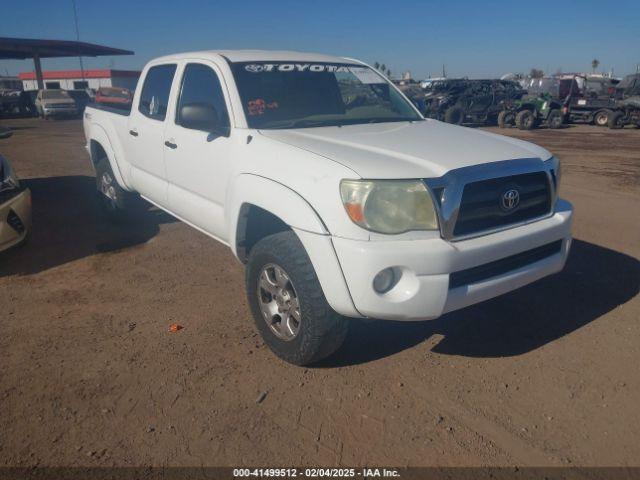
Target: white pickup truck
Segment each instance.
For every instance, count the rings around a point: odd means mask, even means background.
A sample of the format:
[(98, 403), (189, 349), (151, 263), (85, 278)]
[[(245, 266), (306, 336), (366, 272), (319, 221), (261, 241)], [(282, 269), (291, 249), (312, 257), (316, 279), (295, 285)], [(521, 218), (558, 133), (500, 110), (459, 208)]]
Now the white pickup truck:
[(571, 244), (572, 206), (559, 198), (560, 164), (548, 151), (530, 143), (477, 130), (424, 119), (407, 98), (381, 74), (360, 61), (324, 55), (274, 51), (205, 51), (161, 57), (145, 65), (130, 112), (90, 105), (83, 116), (86, 141), (105, 208), (113, 215), (124, 215), (131, 196), (137, 194), (204, 233), (229, 246), (237, 258), (246, 265), (246, 290), (255, 322), (266, 343), (280, 358), (295, 364), (309, 364), (333, 353), (345, 339), (349, 317), (400, 320), (427, 320), (510, 291), (563, 269)]

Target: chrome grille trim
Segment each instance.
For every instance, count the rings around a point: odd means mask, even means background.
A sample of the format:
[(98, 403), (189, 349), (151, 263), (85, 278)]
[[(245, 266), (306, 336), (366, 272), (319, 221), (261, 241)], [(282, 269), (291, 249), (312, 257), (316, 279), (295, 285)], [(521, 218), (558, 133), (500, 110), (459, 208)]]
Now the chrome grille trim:
[[(538, 158), (523, 158), (525, 159), (506, 160), (460, 168), (450, 171), (442, 177), (424, 179), (425, 184), (429, 187), (434, 199), (442, 238), (451, 241), (458, 241), (482, 236), (541, 220), (553, 215), (557, 196), (552, 170), (547, 163)], [(461, 203), (463, 191), (466, 184), (480, 181), (513, 176), (521, 174), (540, 172), (546, 172), (551, 200), (551, 208), (549, 213), (542, 216), (490, 229), (475, 232), (465, 235), (454, 236), (454, 231)]]

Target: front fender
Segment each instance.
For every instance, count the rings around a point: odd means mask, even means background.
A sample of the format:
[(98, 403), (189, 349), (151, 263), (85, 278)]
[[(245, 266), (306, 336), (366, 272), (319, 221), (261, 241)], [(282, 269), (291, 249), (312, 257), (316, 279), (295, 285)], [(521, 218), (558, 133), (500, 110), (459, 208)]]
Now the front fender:
[(236, 177), (226, 196), (227, 228), (230, 248), (238, 259), (237, 242), (238, 223), (241, 217), (241, 210), (244, 205), (250, 204), (261, 208), (276, 216), (294, 231), (303, 245), (313, 265), (324, 294), (330, 306), (338, 313), (352, 317), (362, 317), (354, 305), (336, 254), (329, 231), (313, 207), (298, 193), (282, 184), (268, 178), (253, 174), (242, 174)]
[(251, 204), (261, 208), (278, 217), (291, 228), (318, 234), (326, 235), (330, 233), (319, 216), (313, 208), (303, 197), (293, 190), (273, 180), (255, 174), (240, 174), (233, 182), (228, 191), (226, 201), (226, 209), (227, 216), (226, 220), (229, 244), (237, 257), (237, 228), (242, 206), (246, 204)]

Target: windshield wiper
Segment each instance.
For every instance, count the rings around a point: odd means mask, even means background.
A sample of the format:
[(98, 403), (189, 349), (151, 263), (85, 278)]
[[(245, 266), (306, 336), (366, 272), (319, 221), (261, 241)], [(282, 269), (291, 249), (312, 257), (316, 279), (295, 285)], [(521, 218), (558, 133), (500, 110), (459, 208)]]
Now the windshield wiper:
[(335, 126), (339, 127), (347, 125), (351, 125), (396, 122), (413, 122), (423, 120), (419, 118), (403, 117), (401, 118), (382, 118), (360, 119), (326, 120), (303, 119), (293, 120), (278, 126), (266, 126), (261, 128), (276, 129), (308, 128), (315, 127), (324, 127)]
[(299, 128), (308, 128), (322, 126), (334, 126), (338, 125), (334, 123), (321, 120), (299, 119), (300, 120), (295, 120), (279, 126), (267, 127), (268, 128), (280, 129)]
[(412, 122), (422, 120), (419, 118), (374, 118), (367, 120), (366, 123), (380, 123), (401, 122)]

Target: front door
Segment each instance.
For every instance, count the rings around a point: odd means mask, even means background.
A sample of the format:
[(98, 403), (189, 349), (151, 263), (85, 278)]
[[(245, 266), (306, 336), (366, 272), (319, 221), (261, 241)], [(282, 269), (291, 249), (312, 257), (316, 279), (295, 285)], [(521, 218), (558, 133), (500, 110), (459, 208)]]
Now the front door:
[[(170, 210), (181, 218), (219, 239), (226, 242), (229, 238), (225, 227), (224, 206), (227, 188), (232, 167), (230, 155), (231, 146), (229, 113), (226, 89), (218, 68), (212, 63), (201, 61), (187, 61), (184, 65), (180, 81), (179, 94), (175, 101), (175, 114), (168, 120), (164, 138), (165, 146), (165, 162), (169, 181), (168, 188), (168, 195)], [(186, 112), (194, 106), (198, 108), (206, 108), (217, 117), (214, 127), (189, 124)]]

